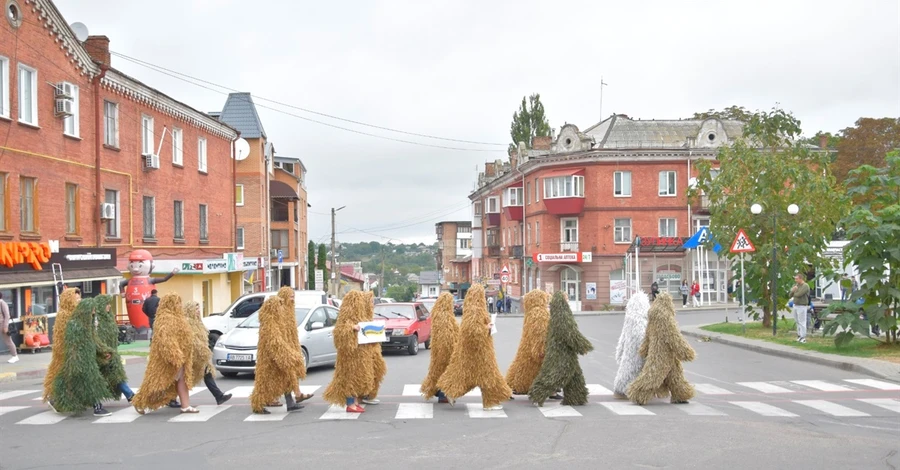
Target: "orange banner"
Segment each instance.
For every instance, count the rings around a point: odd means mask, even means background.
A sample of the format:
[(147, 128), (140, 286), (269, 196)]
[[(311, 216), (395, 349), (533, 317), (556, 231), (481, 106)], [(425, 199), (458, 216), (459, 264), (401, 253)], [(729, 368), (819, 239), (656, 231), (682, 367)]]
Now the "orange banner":
[(49, 243), (25, 242), (0, 242), (0, 266), (5, 266), (9, 268), (19, 264), (30, 264), (34, 270), (43, 270), (41, 265), (49, 262), (51, 254)]

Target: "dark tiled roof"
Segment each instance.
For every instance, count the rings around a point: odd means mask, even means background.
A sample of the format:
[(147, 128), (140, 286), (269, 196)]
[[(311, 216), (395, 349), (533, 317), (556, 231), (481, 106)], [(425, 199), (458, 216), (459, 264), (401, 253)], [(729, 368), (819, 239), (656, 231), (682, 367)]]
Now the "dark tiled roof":
[(241, 134), (241, 138), (267, 138), (263, 127), (250, 93), (230, 93), (219, 118), (219, 120), (237, 129)]

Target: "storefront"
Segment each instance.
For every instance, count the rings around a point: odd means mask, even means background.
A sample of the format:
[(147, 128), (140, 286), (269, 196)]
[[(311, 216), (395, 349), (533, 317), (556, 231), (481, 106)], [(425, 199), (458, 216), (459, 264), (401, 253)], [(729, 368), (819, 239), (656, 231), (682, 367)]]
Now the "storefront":
[[(79, 287), (83, 297), (90, 297), (115, 291), (116, 282), (123, 276), (116, 268), (116, 248), (58, 248), (57, 242), (0, 242), (0, 293), (8, 305), (13, 322), (11, 329), (15, 343), (20, 344), (21, 317), (28, 315), (47, 315), (51, 334), (58, 306), (57, 282), (64, 282), (66, 287)], [(5, 346), (0, 342), (0, 352), (5, 351)]]

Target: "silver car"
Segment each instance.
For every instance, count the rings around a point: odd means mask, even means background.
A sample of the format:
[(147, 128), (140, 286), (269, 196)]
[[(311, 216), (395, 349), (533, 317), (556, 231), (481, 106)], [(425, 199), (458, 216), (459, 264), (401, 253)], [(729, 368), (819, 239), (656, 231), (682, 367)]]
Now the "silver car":
[[(302, 354), (307, 368), (335, 363), (337, 355), (333, 340), (333, 331), (339, 310), (329, 305), (317, 305), (310, 307), (301, 307), (295, 309)], [(219, 338), (213, 347), (213, 361), (217, 370), (227, 377), (233, 377), (242, 372), (253, 373), (256, 365), (259, 325), (258, 312), (255, 312), (232, 330)]]

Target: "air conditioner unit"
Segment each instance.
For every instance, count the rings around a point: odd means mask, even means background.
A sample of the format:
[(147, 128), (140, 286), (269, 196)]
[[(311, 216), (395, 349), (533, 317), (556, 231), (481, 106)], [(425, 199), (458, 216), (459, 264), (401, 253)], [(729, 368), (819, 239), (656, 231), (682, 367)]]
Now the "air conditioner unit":
[(270, 259), (274, 259), (278, 257), (278, 250), (276, 249), (271, 249), (270, 252)]
[(66, 82), (59, 82), (55, 87), (56, 91), (55, 93), (55, 97), (58, 98), (70, 99), (74, 98), (75, 89), (73, 84)]
[(55, 101), (55, 113), (56, 117), (66, 117), (74, 115), (74, 103), (72, 99), (68, 98), (57, 98)]
[(106, 220), (110, 220), (115, 219), (115, 205), (110, 203), (102, 203), (100, 207), (101, 219)]
[(159, 156), (154, 154), (141, 154), (144, 161), (144, 169), (160, 169), (160, 163)]

